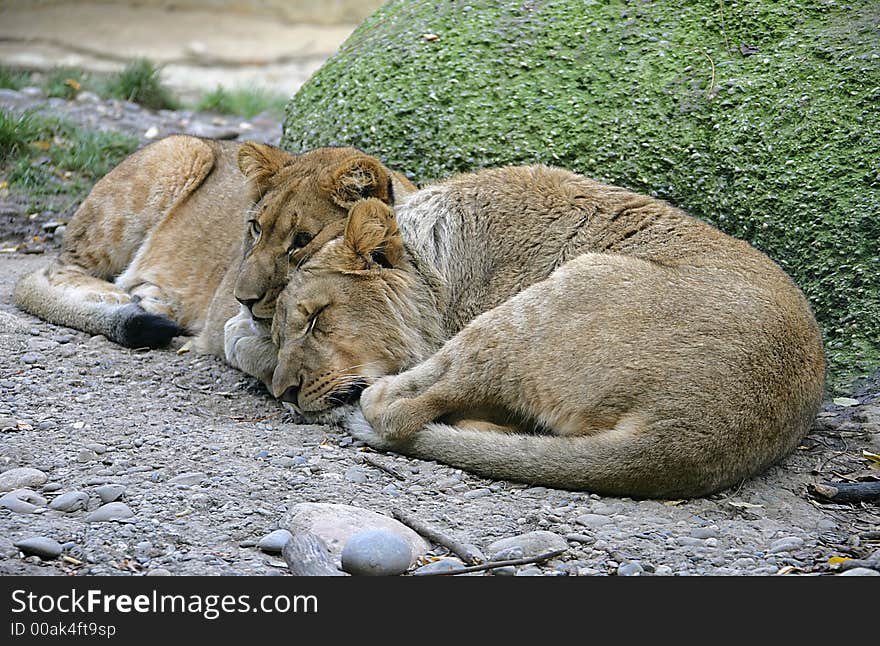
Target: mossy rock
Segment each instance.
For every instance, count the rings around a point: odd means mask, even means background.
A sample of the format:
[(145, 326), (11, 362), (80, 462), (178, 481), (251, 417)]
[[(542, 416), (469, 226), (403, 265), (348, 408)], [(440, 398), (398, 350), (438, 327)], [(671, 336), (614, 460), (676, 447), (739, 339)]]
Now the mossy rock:
[(833, 391), (880, 367), (880, 34), (880, 5), (872, 0), (771, 2), (702, 0), (686, 3), (561, 0), (502, 1), (392, 0), (364, 23), (288, 104), (283, 145), (293, 153), (323, 145), (353, 145), (374, 153), (419, 182), (485, 166), (546, 162), (665, 199), (766, 251), (805, 291), (823, 328)]

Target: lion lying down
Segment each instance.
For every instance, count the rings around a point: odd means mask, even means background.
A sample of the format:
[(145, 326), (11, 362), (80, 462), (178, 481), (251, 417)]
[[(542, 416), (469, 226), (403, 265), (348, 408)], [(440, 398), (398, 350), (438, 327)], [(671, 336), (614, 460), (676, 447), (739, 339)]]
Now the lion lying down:
[[(342, 404), (361, 401), (346, 423), (351, 432), (374, 447), (450, 464), (489, 477), (617, 495), (669, 497), (708, 495), (761, 471), (794, 448), (810, 427), (823, 394), (824, 360), (820, 332), (803, 295), (784, 272), (761, 252), (662, 202), (552, 167), (504, 167), (463, 175), (414, 193), (396, 212), (376, 199), (361, 200), (351, 209), (343, 235), (327, 243), (290, 276), (290, 284), (280, 296), (271, 332), (280, 350), (272, 379), (273, 392), (309, 417), (327, 417)], [(233, 318), (226, 332), (238, 330)]]

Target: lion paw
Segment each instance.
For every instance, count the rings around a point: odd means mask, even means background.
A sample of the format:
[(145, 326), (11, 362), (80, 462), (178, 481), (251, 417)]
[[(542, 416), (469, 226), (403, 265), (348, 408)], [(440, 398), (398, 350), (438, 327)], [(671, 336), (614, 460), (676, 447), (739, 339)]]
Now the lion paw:
[(403, 441), (415, 433), (431, 420), (431, 416), (421, 408), (419, 400), (399, 396), (399, 376), (382, 378), (362, 392), (360, 403), (365, 419), (376, 433), (388, 441), (395, 442)]

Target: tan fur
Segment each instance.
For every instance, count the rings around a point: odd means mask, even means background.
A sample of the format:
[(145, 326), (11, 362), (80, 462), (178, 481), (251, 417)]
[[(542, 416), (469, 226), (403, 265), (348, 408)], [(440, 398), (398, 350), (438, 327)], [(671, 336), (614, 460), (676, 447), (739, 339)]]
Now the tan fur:
[[(498, 168), (460, 176), (418, 192), (397, 210), (396, 231), (386, 207), (374, 201), (355, 205), (343, 239), (330, 242), (296, 273), (280, 299), (272, 331), (281, 349), (272, 389), (306, 414), (325, 415), (367, 383), (358, 410), (346, 420), (351, 431), (374, 447), (448, 463), (486, 476), (616, 495), (678, 497), (709, 494), (742, 481), (787, 454), (808, 431), (823, 395), (824, 359), (820, 334), (805, 298), (783, 271), (761, 252), (662, 202), (551, 167)], [(374, 261), (366, 250), (379, 239), (381, 247), (405, 242), (405, 251), (390, 268)]]
[[(15, 298), (20, 307), (50, 321), (106, 336), (127, 344), (168, 342), (172, 333), (197, 334), (196, 348), (224, 356), (226, 349), (238, 346), (237, 357), (259, 376), (267, 371), (254, 364), (250, 346), (265, 346), (265, 340), (241, 338), (268, 334), (245, 311), (229, 329), (225, 323), (241, 309), (233, 296), (251, 301), (256, 317), (272, 318), (276, 293), (285, 280), (289, 265), (342, 232), (349, 203), (339, 204), (340, 191), (350, 197), (358, 185), (363, 197), (377, 194), (390, 201), (397, 187), (401, 196), (415, 189), (406, 179), (385, 168), (379, 161), (352, 148), (325, 148), (295, 156), (265, 144), (216, 141), (186, 136), (171, 136), (138, 150), (99, 181), (70, 221), (59, 257), (45, 268), (24, 277), (16, 286)], [(256, 239), (247, 232), (250, 218), (258, 221), (263, 231)], [(294, 249), (294, 240), (303, 235), (314, 244)], [(165, 326), (158, 339), (149, 326)], [(133, 318), (143, 329), (131, 331)], [(361, 167), (370, 169), (367, 179)]]

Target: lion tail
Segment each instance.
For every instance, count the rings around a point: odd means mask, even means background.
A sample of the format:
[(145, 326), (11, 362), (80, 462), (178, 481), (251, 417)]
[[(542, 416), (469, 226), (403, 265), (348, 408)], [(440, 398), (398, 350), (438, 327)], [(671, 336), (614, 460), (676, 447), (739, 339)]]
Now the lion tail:
[(167, 345), (173, 337), (187, 333), (179, 325), (167, 317), (148, 312), (130, 299), (130, 295), (113, 284), (88, 274), (81, 269), (56, 260), (46, 267), (23, 276), (16, 285), (13, 297), (19, 308), (52, 323), (78, 329), (93, 334), (100, 334), (126, 347), (161, 347)]
[(458, 427), (440, 423), (430, 423), (406, 441), (391, 443), (379, 437), (358, 409), (347, 417), (346, 426), (354, 436), (376, 449), (392, 451), (420, 459), (435, 460), (488, 478), (514, 481), (555, 488), (594, 492), (598, 494), (655, 498), (682, 498), (708, 495), (742, 480), (720, 465), (689, 460), (687, 456), (661, 446), (646, 433), (626, 435), (610, 432), (587, 436), (569, 437), (492, 432)]

